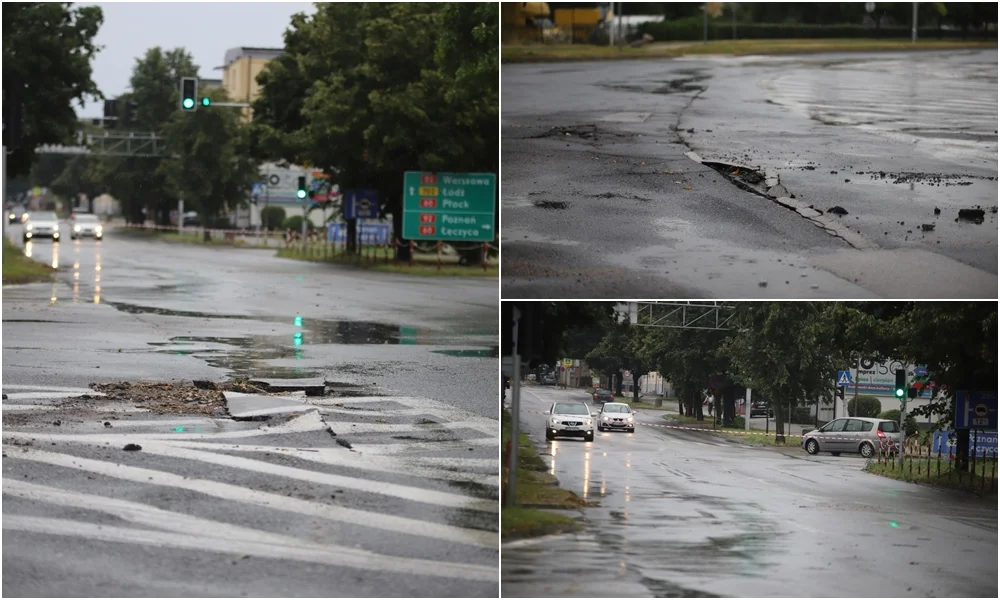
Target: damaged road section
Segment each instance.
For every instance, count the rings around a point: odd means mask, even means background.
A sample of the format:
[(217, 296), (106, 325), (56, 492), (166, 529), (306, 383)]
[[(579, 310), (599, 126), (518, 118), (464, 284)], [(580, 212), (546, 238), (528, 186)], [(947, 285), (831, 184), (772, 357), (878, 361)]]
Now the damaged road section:
[(848, 214), (846, 210), (839, 206), (830, 207), (826, 212), (799, 200), (780, 182), (780, 178), (776, 172), (765, 173), (749, 167), (721, 162), (702, 160), (695, 152), (689, 152), (688, 157), (716, 171), (732, 184), (740, 189), (770, 200), (797, 213), (830, 235), (841, 239), (855, 249), (864, 250), (875, 249), (879, 247), (865, 238), (859, 233), (848, 228), (838, 218)]

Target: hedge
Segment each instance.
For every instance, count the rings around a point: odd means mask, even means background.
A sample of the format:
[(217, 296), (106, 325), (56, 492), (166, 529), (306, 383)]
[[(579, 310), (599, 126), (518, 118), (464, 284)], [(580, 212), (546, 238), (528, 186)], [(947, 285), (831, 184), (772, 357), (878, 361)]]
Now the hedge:
[[(873, 27), (860, 25), (818, 25), (791, 23), (737, 23), (736, 39), (813, 39), (836, 38), (881, 39), (910, 38), (911, 30), (909, 26), (889, 26), (880, 28), (877, 33)], [(644, 34), (651, 34), (655, 41), (703, 40), (703, 24), (700, 18), (645, 23), (638, 25), (636, 37), (640, 37)], [(951, 30), (938, 30), (934, 28), (921, 28), (918, 33), (918, 39), (966, 38), (979, 39), (997, 39), (997, 31), (966, 32)], [(726, 21), (710, 22), (708, 28), (708, 40), (733, 40), (731, 22)]]
[[(295, 232), (301, 232), (303, 217), (299, 215), (285, 218), (282, 228), (289, 229)], [(314, 229), (313, 223), (309, 220), (306, 220), (307, 231)]]
[(874, 396), (866, 395), (859, 395), (858, 397), (850, 400), (848, 404), (848, 411), (851, 416), (876, 418), (881, 413), (881, 403), (879, 399)]
[(261, 221), (264, 228), (270, 230), (280, 229), (286, 218), (286, 214), (285, 209), (279, 206), (268, 206), (261, 209), (260, 214)]

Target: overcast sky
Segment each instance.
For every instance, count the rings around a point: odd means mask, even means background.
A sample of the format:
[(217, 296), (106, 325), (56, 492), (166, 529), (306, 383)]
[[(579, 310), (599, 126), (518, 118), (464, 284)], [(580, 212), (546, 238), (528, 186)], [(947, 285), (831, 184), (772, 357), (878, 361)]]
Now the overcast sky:
[[(100, 2), (79, 4), (102, 6), (105, 20), (96, 37), (96, 43), (104, 48), (96, 54), (93, 64), (93, 79), (106, 97), (114, 97), (127, 91), (131, 74), (136, 58), (143, 56), (148, 48), (160, 46), (166, 49), (182, 46), (191, 53), (203, 79), (221, 78), (221, 72), (214, 69), (223, 65), (226, 49), (242, 46), (283, 48), (283, 35), (292, 15), (298, 12), (314, 13), (312, 3), (298, 2), (244, 2)], [(92, 102), (77, 112), (84, 117), (101, 116), (102, 104)]]

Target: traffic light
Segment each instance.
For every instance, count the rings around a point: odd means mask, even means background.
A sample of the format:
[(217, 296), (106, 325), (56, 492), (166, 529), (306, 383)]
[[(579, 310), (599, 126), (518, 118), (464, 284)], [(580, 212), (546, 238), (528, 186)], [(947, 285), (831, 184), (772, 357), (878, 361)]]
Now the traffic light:
[(106, 99), (104, 102), (104, 118), (103, 122), (106, 129), (112, 129), (116, 128), (118, 119), (117, 106), (117, 99)]
[(907, 394), (906, 385), (906, 373), (905, 369), (896, 369), (895, 374), (895, 397), (899, 399), (905, 398)]
[(839, 398), (839, 399), (843, 401), (845, 397), (845, 390), (844, 386), (838, 386), (836, 390), (836, 394)]
[(211, 99), (207, 96), (205, 96), (201, 98), (201, 105), (204, 107), (209, 107), (211, 104)]
[(135, 118), (135, 114), (137, 109), (137, 102), (133, 100), (129, 100), (124, 103), (122, 117), (122, 127), (129, 127), (132, 125)]
[(192, 111), (196, 110), (196, 104), (198, 81), (196, 77), (181, 77), (181, 109), (185, 111)]
[(308, 192), (306, 182), (306, 177), (301, 175), (298, 179), (298, 186), (297, 190), (296, 195), (298, 199), (304, 199), (308, 196)]

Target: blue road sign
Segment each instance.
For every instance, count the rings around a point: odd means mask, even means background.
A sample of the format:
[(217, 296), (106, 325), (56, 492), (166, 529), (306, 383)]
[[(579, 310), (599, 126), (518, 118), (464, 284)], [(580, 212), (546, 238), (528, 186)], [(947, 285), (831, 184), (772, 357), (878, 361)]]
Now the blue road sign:
[(997, 431), (997, 411), (998, 407), (997, 392), (979, 391), (957, 391), (955, 399), (955, 423), (956, 429), (976, 429)]
[[(372, 244), (383, 245), (388, 243), (392, 238), (391, 225), (383, 223), (363, 223), (358, 226), (358, 235), (362, 244)], [(327, 229), (327, 241), (341, 243), (346, 240), (347, 228), (345, 223), (329, 223)]]
[(264, 183), (260, 182), (255, 182), (252, 186), (251, 196), (260, 196), (264, 194)]
[(851, 384), (851, 375), (849, 370), (838, 371), (837, 382), (837, 386), (842, 387), (847, 386)]
[[(996, 456), (998, 445), (996, 432), (976, 431), (978, 432), (970, 432), (969, 440), (970, 446), (970, 454), (974, 453), (978, 456), (982, 457), (988, 453), (991, 456)], [(940, 452), (943, 455), (947, 455), (951, 452), (955, 445), (954, 431), (935, 431), (933, 434), (932, 447), (932, 453), (936, 454)]]
[(926, 366), (916, 366), (913, 370), (913, 375), (922, 377), (928, 375), (928, 370)]
[(373, 219), (378, 218), (379, 207), (378, 204), (378, 194), (377, 190), (360, 189), (354, 190), (346, 190), (344, 193), (344, 218), (347, 219)]

